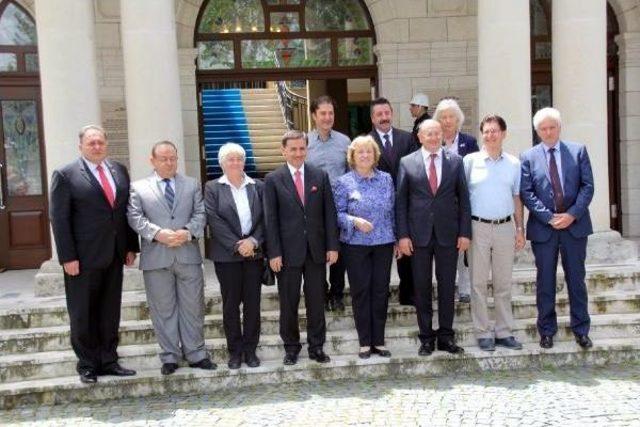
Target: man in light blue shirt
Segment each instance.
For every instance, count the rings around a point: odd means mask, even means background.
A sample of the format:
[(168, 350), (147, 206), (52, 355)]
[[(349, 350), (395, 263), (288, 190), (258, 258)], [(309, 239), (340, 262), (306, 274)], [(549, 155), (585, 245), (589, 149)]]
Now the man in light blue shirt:
[[(502, 147), (506, 134), (506, 124), (502, 116), (490, 115), (483, 119), (480, 126), (483, 142), (482, 150), (468, 155), (463, 159), (469, 189), (472, 217), (472, 240), (470, 249), (471, 297), (471, 311), (475, 334), (480, 348), (486, 351), (494, 351), (496, 345), (516, 350), (522, 349), (522, 345), (512, 336), (513, 322), (511, 303), (512, 269), (515, 250), (524, 248), (525, 240), (523, 225), (523, 205), (519, 197), (520, 179), (520, 161), (515, 157), (503, 151)], [(489, 318), (487, 304), (489, 274), (492, 278), (495, 309), (495, 328), (492, 328)]]
[[(349, 137), (333, 129), (335, 118), (335, 101), (329, 96), (323, 95), (312, 101), (310, 107), (311, 115), (316, 127), (308, 134), (308, 145), (306, 162), (323, 170), (328, 174), (332, 186), (333, 188), (338, 178), (347, 172), (348, 167), (347, 160), (347, 150), (350, 144)], [(340, 256), (337, 262), (330, 266), (329, 277), (330, 286), (326, 284), (327, 294), (325, 306), (328, 311), (344, 309), (343, 296), (345, 285), (345, 267)]]

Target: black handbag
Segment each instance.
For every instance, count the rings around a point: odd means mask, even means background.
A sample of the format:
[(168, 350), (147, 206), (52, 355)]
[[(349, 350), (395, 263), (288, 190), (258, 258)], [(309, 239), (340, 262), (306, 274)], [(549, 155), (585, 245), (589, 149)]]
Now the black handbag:
[(261, 283), (265, 286), (274, 286), (276, 283), (276, 279), (275, 274), (270, 268), (268, 259), (266, 258), (267, 257), (263, 258), (263, 271), (261, 279)]

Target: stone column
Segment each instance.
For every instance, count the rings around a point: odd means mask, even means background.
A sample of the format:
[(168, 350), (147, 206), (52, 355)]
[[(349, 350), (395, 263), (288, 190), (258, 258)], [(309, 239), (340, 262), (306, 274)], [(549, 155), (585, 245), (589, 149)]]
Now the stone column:
[(81, 127), (88, 124), (101, 124), (101, 117), (98, 90), (95, 44), (95, 22), (93, 2), (84, 0), (41, 0), (36, 3), (36, 22), (38, 34), (38, 50), (40, 69), (40, 74), (47, 173), (71, 161), (77, 154), (78, 132)]
[(125, 77), (125, 84), (131, 177), (136, 179), (147, 175), (151, 170), (148, 160), (152, 145), (161, 140), (170, 140), (178, 146), (179, 170), (184, 173), (185, 157), (179, 72), (179, 63), (176, 34), (174, 0), (129, 0), (120, 2), (121, 14), (121, 29)]
[(610, 229), (608, 168), (607, 120), (606, 23), (606, 0), (563, 0), (552, 2), (552, 44), (553, 104), (561, 112), (563, 120), (561, 137), (567, 140), (580, 142), (586, 144), (593, 166), (595, 193), (590, 209), (595, 231), (606, 231)]
[(640, 129), (640, 33), (623, 33), (616, 38), (620, 53), (619, 66), (619, 76), (620, 118), (621, 122), (620, 131), (620, 147), (622, 210), (622, 225), (625, 236), (634, 237), (640, 236), (640, 176), (637, 172), (640, 168), (640, 135), (633, 129)]
[(478, 75), (479, 97), (479, 122), (486, 114), (497, 114), (503, 117), (507, 123), (508, 130), (505, 150), (517, 156), (523, 151), (531, 147), (532, 137), (530, 42), (529, 2), (508, 0), (478, 0)]

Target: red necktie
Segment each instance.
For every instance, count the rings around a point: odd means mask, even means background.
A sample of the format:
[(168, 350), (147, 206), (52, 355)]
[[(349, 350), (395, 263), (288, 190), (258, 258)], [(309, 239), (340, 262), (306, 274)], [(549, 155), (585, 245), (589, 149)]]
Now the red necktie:
[(113, 208), (115, 199), (113, 190), (101, 165), (97, 165), (97, 170), (99, 175), (101, 186), (106, 197), (111, 207)]
[(296, 170), (294, 174), (295, 177), (294, 182), (299, 198), (303, 205), (304, 205), (304, 189), (300, 170)]
[(557, 213), (561, 213), (565, 212), (563, 204), (563, 193), (558, 169), (555, 157), (556, 148), (550, 148), (549, 151), (550, 158), (549, 167), (550, 177), (553, 191), (553, 195), (555, 207)]
[(430, 153), (431, 162), (429, 168), (429, 182), (432, 193), (434, 196), (436, 192), (438, 187), (437, 178), (437, 174), (436, 170), (435, 161), (437, 154), (433, 153), (431, 155)]

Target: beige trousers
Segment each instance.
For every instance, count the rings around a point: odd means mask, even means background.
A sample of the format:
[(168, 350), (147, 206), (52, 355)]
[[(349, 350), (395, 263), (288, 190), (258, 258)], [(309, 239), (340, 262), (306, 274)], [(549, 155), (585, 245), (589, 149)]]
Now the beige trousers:
[[(476, 338), (496, 338), (505, 338), (512, 335), (513, 321), (511, 302), (512, 271), (515, 248), (515, 230), (513, 221), (496, 225), (472, 221), (472, 239), (470, 251), (471, 293), (471, 312)], [(495, 309), (495, 329), (490, 322), (487, 304), (488, 293), (488, 282), (491, 274), (493, 285), (493, 293)]]

